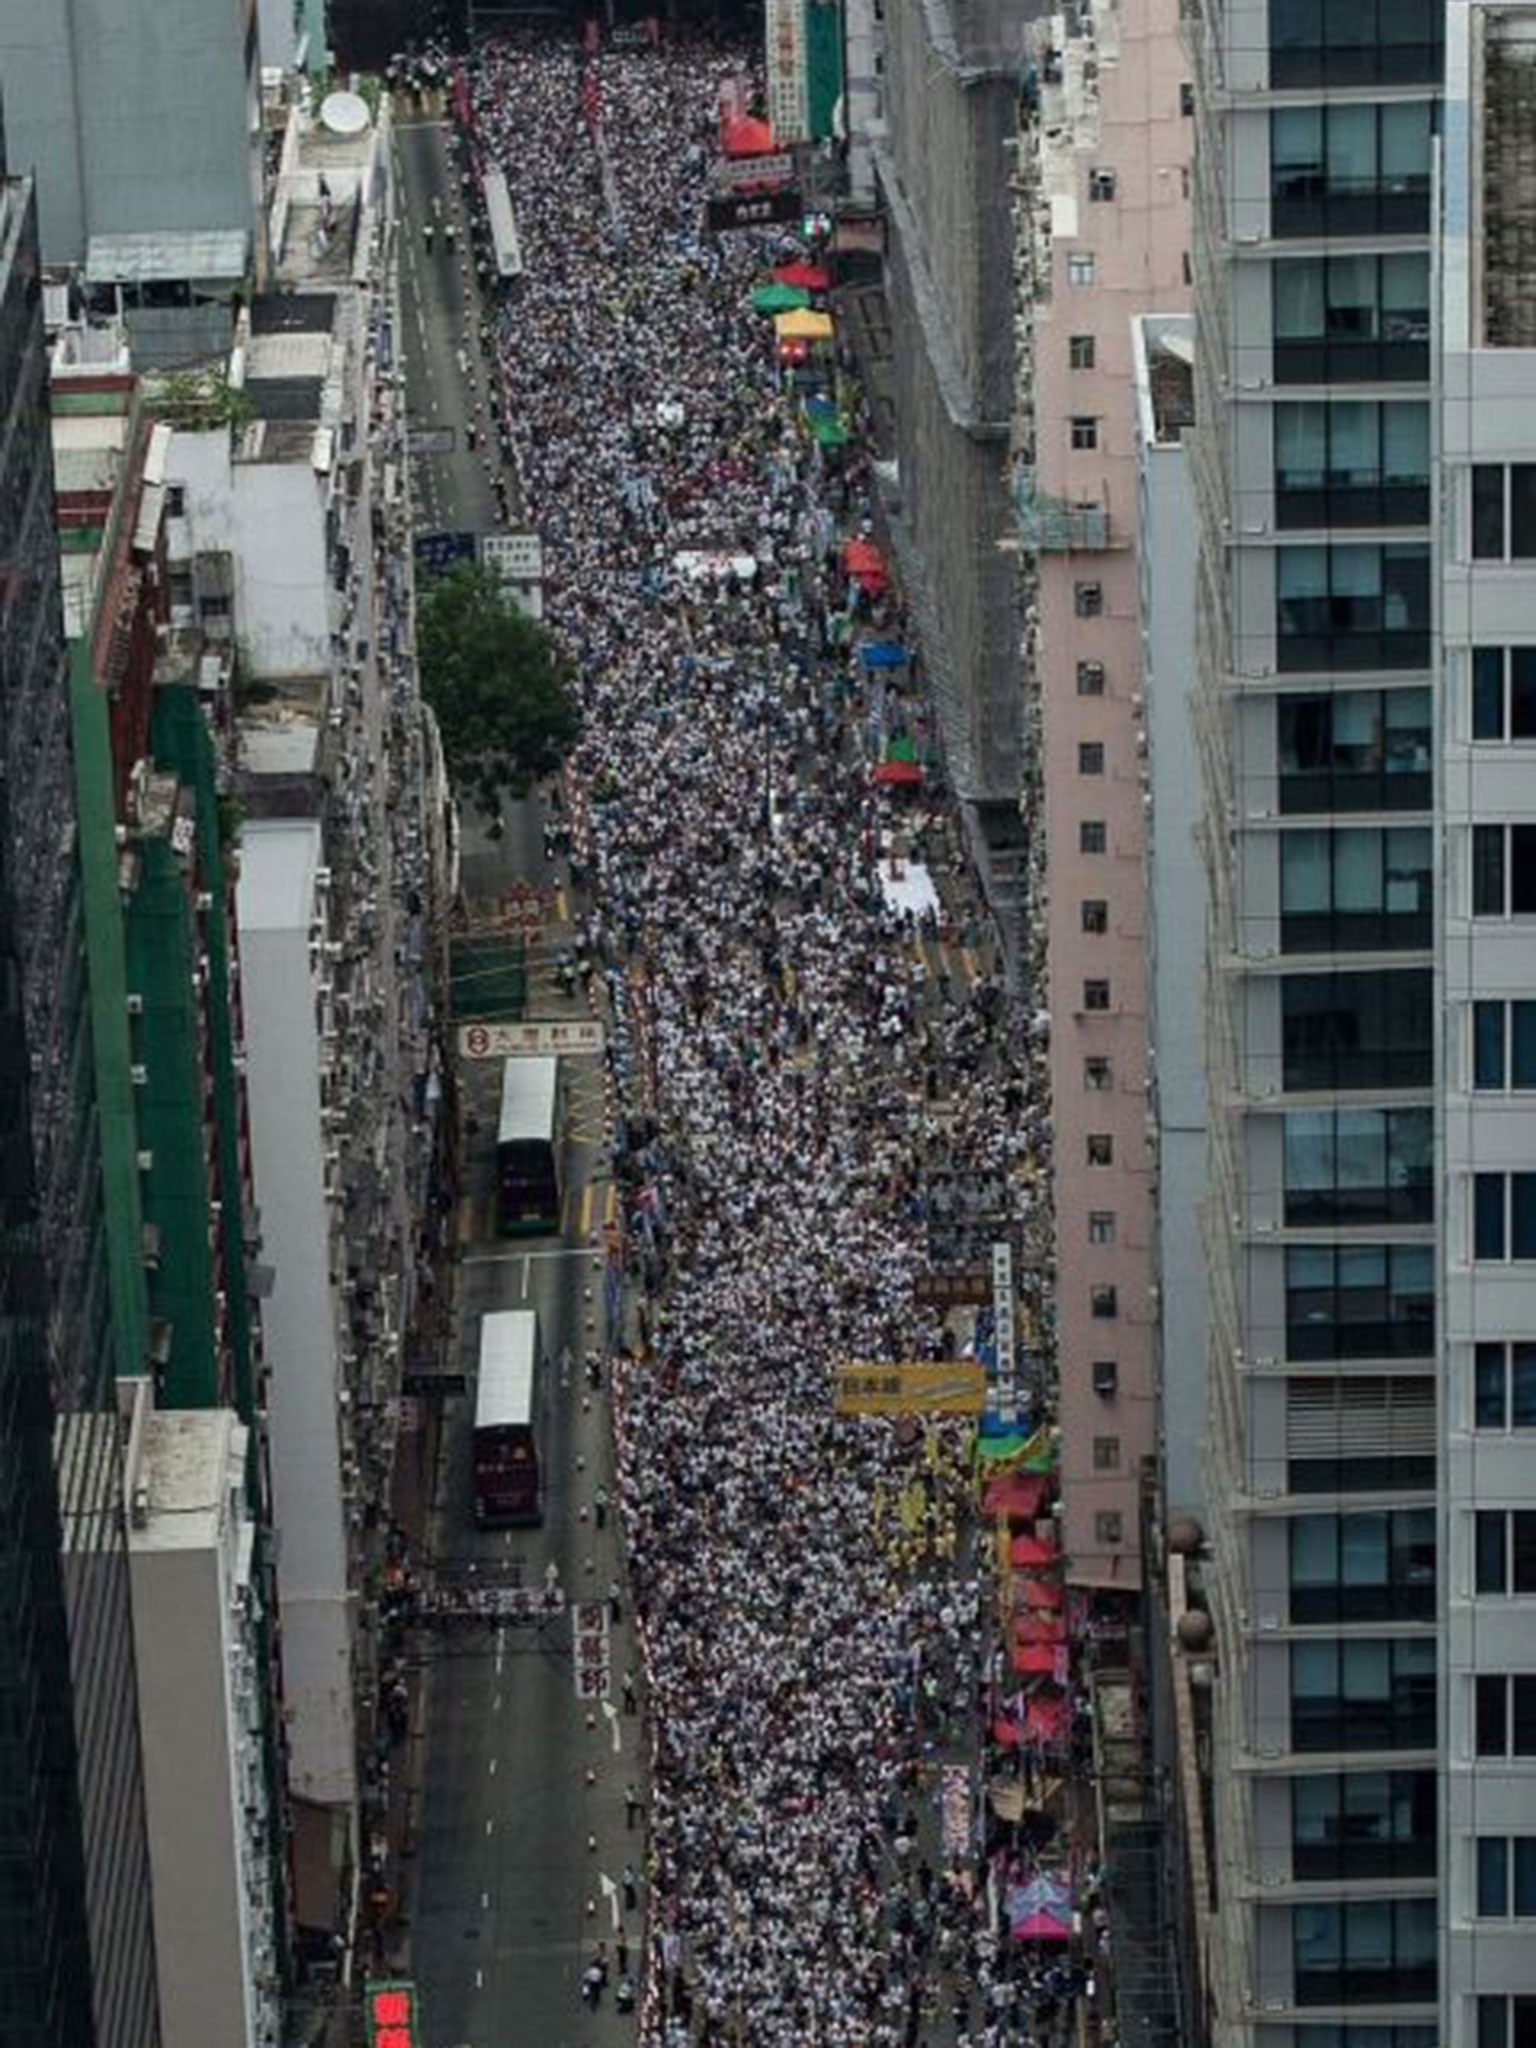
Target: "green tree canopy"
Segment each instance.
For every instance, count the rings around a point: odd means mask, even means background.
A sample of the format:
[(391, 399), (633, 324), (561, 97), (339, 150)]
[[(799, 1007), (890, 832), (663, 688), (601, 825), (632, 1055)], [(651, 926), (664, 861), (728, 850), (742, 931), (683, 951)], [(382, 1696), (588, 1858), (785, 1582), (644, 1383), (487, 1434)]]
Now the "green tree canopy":
[(556, 768), (576, 736), (580, 722), (571, 691), (569, 663), (550, 634), (514, 605), (498, 572), (482, 564), (461, 563), (423, 585), (418, 609), (417, 642), (423, 690), (439, 724), (450, 776), (458, 789), (471, 792), (486, 815), (495, 816), (503, 796), (521, 794), (531, 780)]

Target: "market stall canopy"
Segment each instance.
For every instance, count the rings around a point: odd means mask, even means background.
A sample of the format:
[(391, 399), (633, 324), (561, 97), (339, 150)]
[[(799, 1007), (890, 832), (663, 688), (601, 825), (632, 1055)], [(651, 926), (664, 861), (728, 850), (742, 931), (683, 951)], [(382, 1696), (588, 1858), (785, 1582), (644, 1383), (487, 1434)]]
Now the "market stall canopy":
[(884, 559), (879, 548), (869, 541), (859, 538), (846, 540), (843, 546), (843, 565), (848, 574), (855, 577), (876, 577), (884, 581), (886, 574)]
[(812, 292), (825, 292), (831, 288), (831, 277), (823, 266), (802, 260), (798, 260), (789, 264), (776, 267), (772, 273), (775, 280), (781, 284), (799, 287)]
[(805, 290), (777, 283), (755, 288), (751, 298), (752, 309), (759, 314), (777, 314), (806, 307), (809, 303), (809, 295)]
[(1069, 1729), (1069, 1711), (1064, 1699), (1038, 1696), (1028, 1701), (1025, 1711), (1024, 1733), (1027, 1740), (1050, 1744), (1064, 1741)]
[(1058, 1553), (1054, 1543), (1028, 1533), (1015, 1537), (1010, 1548), (1010, 1562), (1017, 1567), (1043, 1566), (1057, 1561)]
[(1034, 1941), (1068, 1941), (1071, 1933), (1070, 1925), (1062, 1922), (1055, 1915), (1039, 1911), (1011, 1923), (1011, 1931), (1015, 1939)]
[(907, 650), (898, 643), (890, 641), (867, 641), (858, 648), (858, 658), (865, 669), (885, 669), (899, 667), (907, 661)]
[(1014, 1647), (1011, 1660), (1013, 1669), (1017, 1674), (1053, 1676), (1056, 1670), (1058, 1651), (1056, 1647), (1042, 1644), (1025, 1644)]
[(1016, 1598), (1019, 1605), (1049, 1610), (1059, 1609), (1063, 1601), (1063, 1589), (1058, 1583), (1032, 1578), (1025, 1578), (1016, 1584)]
[(870, 773), (871, 782), (877, 786), (888, 787), (912, 787), (920, 784), (923, 776), (922, 766), (914, 761), (891, 758), (874, 765)]
[(775, 146), (771, 128), (767, 122), (751, 115), (739, 114), (723, 122), (721, 130), (721, 145), (726, 156), (737, 159), (772, 154)]
[(1014, 1623), (1013, 1636), (1014, 1644), (1056, 1644), (1066, 1640), (1065, 1624), (1058, 1616), (1036, 1613), (1028, 1613)]
[(833, 338), (834, 324), (831, 315), (805, 307), (779, 313), (775, 322), (777, 332), (781, 339), (797, 339), (811, 341), (824, 341)]
[(839, 419), (822, 414), (812, 415), (810, 422), (812, 434), (822, 448), (840, 447), (846, 444), (850, 438), (848, 429)]

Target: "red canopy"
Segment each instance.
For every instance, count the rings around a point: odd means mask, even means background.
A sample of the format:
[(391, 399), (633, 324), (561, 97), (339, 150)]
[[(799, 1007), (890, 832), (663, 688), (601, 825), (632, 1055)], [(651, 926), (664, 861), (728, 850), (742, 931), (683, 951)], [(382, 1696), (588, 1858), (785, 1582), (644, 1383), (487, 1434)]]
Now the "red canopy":
[(992, 1740), (1003, 1748), (1016, 1746), (1020, 1738), (1020, 1729), (1017, 1723), (1006, 1717), (1000, 1716), (994, 1719), (991, 1730)]
[(1047, 1488), (1048, 1481), (1046, 1475), (1014, 1472), (992, 1478), (986, 1486), (983, 1501), (984, 1510), (989, 1514), (1005, 1516), (1016, 1522), (1031, 1521), (1038, 1516)]
[(1063, 1599), (1062, 1588), (1058, 1584), (1034, 1578), (1025, 1578), (1015, 1583), (1015, 1600), (1019, 1606), (1053, 1610), (1061, 1607)]
[(922, 766), (916, 762), (893, 759), (876, 764), (871, 771), (871, 783), (883, 786), (912, 786), (920, 784), (923, 778)]
[(1025, 1733), (1027, 1738), (1043, 1742), (1056, 1742), (1065, 1739), (1069, 1726), (1069, 1713), (1065, 1698), (1053, 1698), (1048, 1695), (1037, 1695), (1028, 1700), (1025, 1711)]
[(1012, 1665), (1016, 1673), (1052, 1675), (1056, 1668), (1056, 1649), (1048, 1645), (1027, 1644), (1014, 1647), (1012, 1654)]
[(1058, 1554), (1054, 1543), (1026, 1533), (1014, 1538), (1010, 1548), (1010, 1560), (1017, 1567), (1036, 1567), (1049, 1565), (1057, 1561)]
[(856, 577), (877, 577), (883, 580), (886, 573), (884, 561), (880, 551), (873, 543), (863, 539), (850, 539), (844, 543), (843, 550), (844, 567), (849, 574)]
[(781, 363), (798, 364), (806, 361), (809, 353), (809, 344), (805, 340), (792, 337), (778, 341), (778, 358)]
[(771, 129), (768, 123), (752, 115), (741, 114), (721, 123), (721, 146), (726, 156), (732, 158), (747, 158), (774, 153), (774, 143)]
[(1036, 1643), (1060, 1643), (1066, 1639), (1066, 1626), (1059, 1617), (1041, 1614), (1030, 1614), (1016, 1621), (1014, 1626), (1013, 1637), (1015, 1644)]
[(773, 279), (780, 283), (814, 292), (825, 292), (831, 289), (831, 277), (823, 266), (803, 260), (799, 260), (776, 268), (772, 272)]

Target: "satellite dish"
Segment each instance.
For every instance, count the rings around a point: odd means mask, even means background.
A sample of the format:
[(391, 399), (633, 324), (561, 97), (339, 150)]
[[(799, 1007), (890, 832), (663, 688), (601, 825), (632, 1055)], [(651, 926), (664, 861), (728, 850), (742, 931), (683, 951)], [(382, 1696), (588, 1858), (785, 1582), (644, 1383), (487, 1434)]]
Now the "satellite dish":
[(331, 134), (342, 137), (352, 137), (366, 132), (370, 124), (370, 116), (368, 106), (361, 96), (349, 91), (341, 90), (329, 94), (322, 103), (319, 112), (320, 122)]

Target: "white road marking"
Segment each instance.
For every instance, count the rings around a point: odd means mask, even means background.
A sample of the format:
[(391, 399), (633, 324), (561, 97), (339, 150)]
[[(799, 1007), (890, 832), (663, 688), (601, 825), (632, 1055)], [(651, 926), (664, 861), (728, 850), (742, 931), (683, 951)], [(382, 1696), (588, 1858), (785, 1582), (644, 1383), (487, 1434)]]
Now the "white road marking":
[(618, 1934), (621, 1927), (621, 1911), (619, 1887), (615, 1881), (600, 1872), (598, 1876), (600, 1889), (609, 1902), (614, 1934)]
[(489, 1760), (489, 1774), (492, 1776), (496, 1775), (498, 1764), (498, 1759), (494, 1757)]
[(490, 1894), (486, 1891), (482, 1891), (481, 1898), (481, 1904), (482, 1910), (488, 1910), (490, 1903)]
[(524, 1256), (523, 1273), (522, 1277), (521, 1290), (525, 1297), (529, 1293), (531, 1282), (531, 1253)]
[(477, 1991), (483, 1990), (484, 1981), (483, 1974), (483, 1968), (477, 1968), (475, 1974), (475, 1987)]
[(601, 1704), (605, 1717), (609, 1720), (613, 1751), (616, 1756), (622, 1753), (621, 1724), (617, 1710), (611, 1701), (603, 1700)]
[(494, 1834), (495, 1823), (493, 1818), (487, 1818), (485, 1825), (485, 1832), (488, 1837)]
[(502, 1709), (502, 1696), (499, 1691), (494, 1695), (493, 1704), (493, 1711), (498, 1712)]

